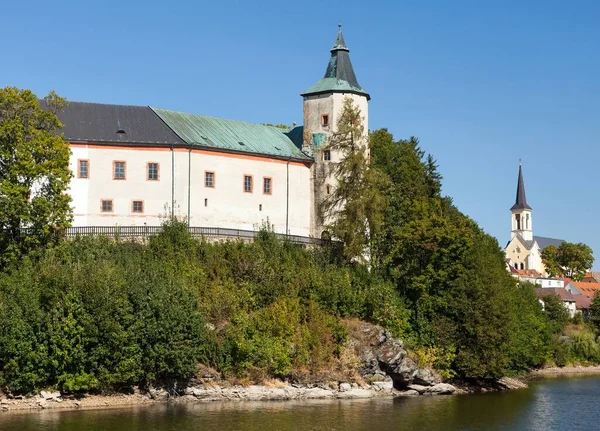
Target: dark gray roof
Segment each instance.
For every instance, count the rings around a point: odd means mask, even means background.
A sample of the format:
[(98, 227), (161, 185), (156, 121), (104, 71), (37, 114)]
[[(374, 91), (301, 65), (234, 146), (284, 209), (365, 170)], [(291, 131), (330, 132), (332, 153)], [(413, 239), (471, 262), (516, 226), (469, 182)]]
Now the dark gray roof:
[(522, 173), (522, 168), (519, 164), (519, 170), (517, 187), (516, 198), (515, 204), (511, 207), (511, 211), (518, 209), (527, 209), (531, 210), (532, 208), (527, 204), (524, 183)]
[(303, 146), (304, 134), (304, 127), (302, 126), (297, 126), (285, 133), (298, 149), (302, 150)]
[(342, 93), (353, 93), (363, 95), (370, 99), (370, 95), (359, 85), (350, 59), (348, 46), (347, 48), (342, 34), (341, 25), (339, 25), (338, 34), (334, 46), (331, 50), (331, 55), (324, 77), (314, 85), (300, 95), (305, 96), (335, 92)]
[(536, 241), (537, 242), (540, 249), (541, 250), (550, 245), (552, 245), (558, 247), (565, 241), (561, 239), (551, 238), (548, 237), (534, 236), (534, 241)]
[[(63, 131), (65, 138), (69, 141), (148, 144), (185, 144), (148, 106), (119, 105), (79, 102), (70, 102), (59, 115), (64, 127)], [(41, 101), (43, 107), (45, 102)]]

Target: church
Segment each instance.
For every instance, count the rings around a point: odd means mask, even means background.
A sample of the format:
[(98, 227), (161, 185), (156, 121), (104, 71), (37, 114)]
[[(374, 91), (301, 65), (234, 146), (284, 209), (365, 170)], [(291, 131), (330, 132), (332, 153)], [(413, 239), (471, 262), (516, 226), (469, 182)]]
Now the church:
[(71, 102), (59, 116), (64, 126), (63, 133), (71, 148), (70, 168), (73, 174), (70, 187), (75, 229), (95, 227), (159, 226), (166, 215), (186, 218), (191, 227), (196, 227), (254, 231), (267, 221), (277, 233), (321, 239), (325, 231), (317, 210), (319, 204), (336, 186), (331, 167), (341, 156), (327, 147), (328, 137), (336, 131), (336, 125), (345, 99), (349, 98), (360, 108), (365, 134), (361, 139), (368, 139), (368, 103), (370, 96), (358, 83), (340, 25), (323, 77), (303, 92), (304, 124), (287, 130), (271, 126), (170, 110), (154, 107)]
[(533, 270), (545, 277), (547, 274), (542, 260), (541, 253), (545, 247), (552, 245), (558, 247), (564, 242), (564, 240), (533, 235), (532, 207), (527, 202), (523, 177), (522, 165), (519, 165), (519, 167), (515, 204), (510, 208), (511, 216), (511, 238), (505, 249), (507, 264), (514, 270)]

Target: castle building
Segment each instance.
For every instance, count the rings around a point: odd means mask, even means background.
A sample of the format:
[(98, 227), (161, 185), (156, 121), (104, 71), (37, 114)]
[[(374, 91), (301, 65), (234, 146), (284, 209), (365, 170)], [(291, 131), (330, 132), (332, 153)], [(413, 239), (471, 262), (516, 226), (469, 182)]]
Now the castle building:
[(72, 102), (59, 115), (64, 126), (63, 133), (71, 148), (70, 167), (73, 173), (70, 190), (73, 200), (74, 227), (101, 226), (160, 226), (163, 217), (173, 215), (187, 217), (190, 226), (253, 230), (268, 221), (278, 233), (320, 238), (324, 228), (318, 214), (318, 204), (336, 185), (329, 166), (339, 161), (339, 155), (327, 149), (327, 140), (336, 130), (337, 120), (346, 97), (351, 98), (360, 109), (367, 139), (369, 94), (358, 84), (340, 26), (323, 79), (301, 94), (304, 102), (304, 125), (285, 130), (270, 126), (150, 107)]
[(510, 208), (511, 216), (511, 238), (506, 247), (505, 252), (508, 264), (514, 269), (519, 270), (531, 270), (536, 271), (543, 276), (547, 275), (541, 256), (543, 249), (551, 244), (558, 247), (564, 242), (564, 240), (533, 235), (532, 208), (527, 202), (523, 177), (522, 166), (519, 164), (519, 169), (515, 204)]

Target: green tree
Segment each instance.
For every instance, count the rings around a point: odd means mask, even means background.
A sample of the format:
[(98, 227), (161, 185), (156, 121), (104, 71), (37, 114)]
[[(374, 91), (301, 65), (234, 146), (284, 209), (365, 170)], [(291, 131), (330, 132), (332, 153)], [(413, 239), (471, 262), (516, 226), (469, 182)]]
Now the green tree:
[(64, 105), (66, 101), (52, 92), (44, 99), (45, 110), (40, 106), (40, 102), (35, 94), (28, 90), (7, 87), (0, 90), (0, 246), (1, 264), (13, 260), (24, 252), (36, 247), (43, 246), (55, 241), (60, 231), (69, 225), (71, 218), (70, 197), (67, 192), (71, 175), (69, 168), (70, 150), (68, 144), (59, 132), (63, 126), (56, 114)]
[(572, 243), (564, 242), (558, 247), (550, 245), (542, 250), (542, 259), (547, 269), (547, 271), (551, 277), (559, 276), (568, 277), (578, 281), (582, 279), (587, 271), (592, 267), (594, 261), (593, 252), (591, 248), (585, 244), (581, 243)]
[(543, 297), (545, 315), (548, 321), (548, 325), (552, 333), (559, 334), (564, 330), (569, 321), (569, 314), (567, 309), (566, 309), (562, 300), (558, 295), (548, 294)]
[(592, 303), (590, 307), (590, 321), (595, 328), (600, 331), (600, 292), (596, 291), (594, 295)]
[(371, 169), (369, 163), (369, 150), (360, 110), (350, 98), (346, 98), (337, 123), (337, 129), (327, 141), (327, 148), (338, 153), (340, 158), (339, 162), (333, 165), (333, 174), (336, 179), (336, 185), (319, 208), (322, 219), (327, 223), (327, 228), (335, 238), (339, 238), (344, 244), (344, 253), (347, 258), (361, 257), (366, 253), (373, 257), (373, 239), (383, 223), (383, 213), (385, 202), (382, 193), (386, 179), (379, 170)]

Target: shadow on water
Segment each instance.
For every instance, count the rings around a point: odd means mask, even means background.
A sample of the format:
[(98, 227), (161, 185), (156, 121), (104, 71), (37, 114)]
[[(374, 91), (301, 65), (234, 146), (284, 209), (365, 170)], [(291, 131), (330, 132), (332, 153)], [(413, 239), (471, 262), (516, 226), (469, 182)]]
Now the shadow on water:
[(237, 402), (147, 406), (116, 409), (61, 412), (49, 411), (20, 414), (0, 414), (0, 430), (58, 430), (63, 431), (84, 430), (97, 431), (101, 430), (120, 431), (142, 430), (146, 431), (167, 430), (248, 430), (269, 431), (302, 430), (487, 430), (547, 430), (600, 429), (600, 413), (595, 405), (600, 395), (600, 377), (585, 379), (557, 379), (536, 382), (528, 389), (497, 393), (453, 396), (341, 401), (324, 400), (297, 402)]

